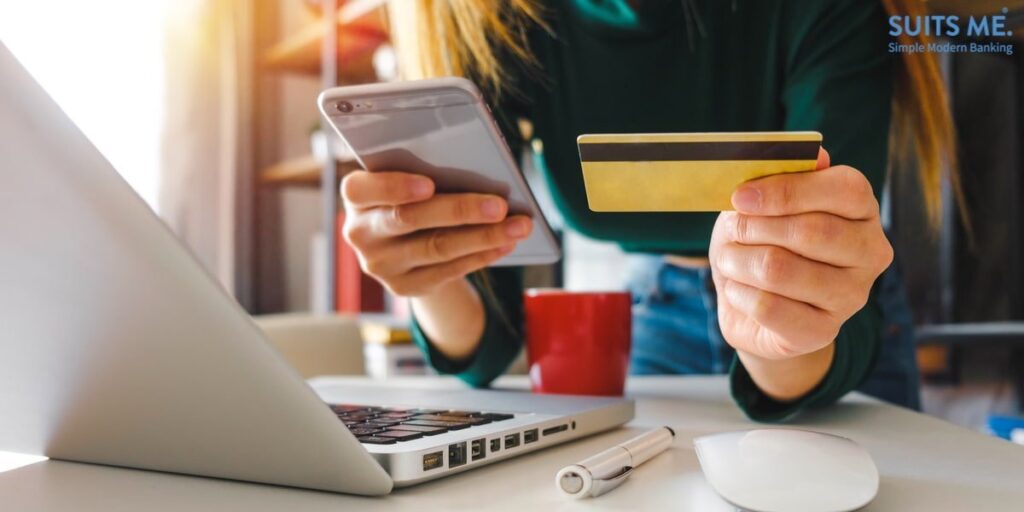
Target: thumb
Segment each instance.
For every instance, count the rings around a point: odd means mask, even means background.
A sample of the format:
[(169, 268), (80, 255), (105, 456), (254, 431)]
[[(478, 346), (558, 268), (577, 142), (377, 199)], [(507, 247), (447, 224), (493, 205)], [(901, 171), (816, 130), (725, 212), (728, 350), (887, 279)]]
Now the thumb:
[(825, 169), (831, 167), (830, 162), (830, 156), (828, 152), (822, 147), (820, 147), (817, 159), (815, 170), (820, 170)]

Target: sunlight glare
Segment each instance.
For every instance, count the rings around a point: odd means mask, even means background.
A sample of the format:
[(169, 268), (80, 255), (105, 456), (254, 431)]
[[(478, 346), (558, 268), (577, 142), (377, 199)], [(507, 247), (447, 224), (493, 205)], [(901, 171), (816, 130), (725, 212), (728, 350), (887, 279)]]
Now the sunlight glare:
[(0, 40), (9, 48), (120, 173), (151, 206), (156, 210), (159, 181), (160, 139), (164, 97), (163, 26), (168, 0), (147, 1), (119, 0), (52, 0), (44, 2), (0, 0)]

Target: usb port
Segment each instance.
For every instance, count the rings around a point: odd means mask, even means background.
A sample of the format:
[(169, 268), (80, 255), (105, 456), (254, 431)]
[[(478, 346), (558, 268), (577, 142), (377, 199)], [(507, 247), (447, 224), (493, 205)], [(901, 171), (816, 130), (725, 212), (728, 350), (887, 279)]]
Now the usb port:
[(490, 439), (490, 452), (493, 453), (497, 452), (501, 450), (501, 440), (500, 438)]
[(453, 468), (466, 464), (466, 442), (461, 442), (463, 443), (451, 444), (448, 448), (448, 461), (449, 468)]
[(443, 452), (435, 452), (424, 455), (423, 460), (423, 470), (425, 471), (442, 467), (443, 465)]
[(566, 431), (568, 428), (568, 424), (563, 424), (551, 427), (550, 427), (543, 430), (542, 433), (545, 437), (546, 436)]
[(486, 455), (485, 450), (485, 439), (478, 439), (471, 442), (470, 452), (471, 460), (476, 461), (485, 458)]
[(509, 434), (504, 437), (504, 446), (505, 450), (519, 446), (520, 442), (520, 436), (519, 432), (514, 434)]
[(538, 440), (538, 429), (531, 429), (523, 432), (523, 438), (524, 444), (527, 444), (535, 442)]

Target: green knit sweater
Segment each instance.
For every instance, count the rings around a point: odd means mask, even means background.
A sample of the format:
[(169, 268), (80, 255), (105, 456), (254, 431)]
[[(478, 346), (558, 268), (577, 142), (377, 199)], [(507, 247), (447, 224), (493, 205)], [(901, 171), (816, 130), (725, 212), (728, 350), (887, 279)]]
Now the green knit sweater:
[[(514, 151), (523, 144), (513, 123), (516, 118), (529, 118), (543, 150), (537, 157), (549, 190), (569, 226), (585, 235), (618, 243), (627, 252), (706, 255), (716, 213), (596, 213), (588, 209), (575, 141), (578, 134), (591, 133), (819, 130), (834, 163), (851, 165), (865, 174), (879, 196), (885, 177), (894, 63), (885, 49), (887, 41), (884, 13), (879, 2), (851, 0), (693, 0), (689, 16), (683, 0), (567, 0), (549, 2), (546, 15), (551, 31), (534, 28), (528, 36), (537, 61), (534, 67), (508, 60), (509, 90), (492, 103)], [(881, 338), (880, 314), (874, 292), (868, 305), (846, 322), (836, 340), (834, 362), (822, 383), (799, 401), (779, 403), (761, 393), (737, 359), (729, 373), (733, 396), (746, 415), (758, 421), (782, 421), (804, 408), (830, 404), (860, 384), (871, 369)], [(485, 386), (503, 372), (521, 349), (522, 289), (519, 269), (488, 269), (494, 295), (486, 298), (486, 327), (477, 352), (467, 360), (452, 361), (436, 350), (414, 321), (414, 338), (438, 372), (454, 374), (472, 386)]]

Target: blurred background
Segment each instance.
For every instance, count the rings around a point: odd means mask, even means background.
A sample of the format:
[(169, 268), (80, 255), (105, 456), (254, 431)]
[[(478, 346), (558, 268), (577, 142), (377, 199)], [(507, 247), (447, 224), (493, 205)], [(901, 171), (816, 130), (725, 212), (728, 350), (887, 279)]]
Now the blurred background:
[[(377, 377), (427, 372), (404, 327), (408, 308), (359, 271), (358, 262), (337, 235), (341, 217), (337, 187), (340, 177), (357, 166), (342, 142), (323, 129), (314, 102), (325, 86), (395, 80), (400, 74), (390, 42), (386, 0), (117, 0), (25, 2), (0, 0), (0, 38), (20, 59), (144, 199), (168, 223), (266, 331), (272, 341), (304, 375), (365, 372)], [(884, 213), (911, 296), (917, 324), (918, 358), (924, 374), (924, 412), (1009, 438), (1024, 401), (1024, 209), (1024, 55), (946, 54), (942, 60), (960, 139), (961, 159), (970, 225), (963, 224), (947, 185), (945, 219), (938, 233), (929, 231), (918, 200), (884, 201)], [(528, 284), (583, 289), (622, 289), (626, 256), (615, 247), (564, 230), (553, 212), (567, 258), (557, 266), (529, 268)], [(933, 12), (964, 15), (996, 13), (1004, 8), (1019, 51), (1024, 37), (1024, 1), (930, 1)], [(914, 169), (896, 168), (886, 197), (912, 197)], [(531, 155), (523, 154), (524, 171), (532, 177)], [(410, 0), (391, 0), (393, 9)], [(534, 187), (543, 204), (544, 188)]]

